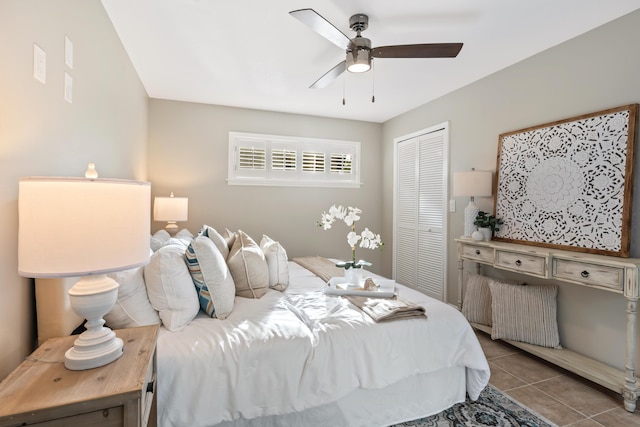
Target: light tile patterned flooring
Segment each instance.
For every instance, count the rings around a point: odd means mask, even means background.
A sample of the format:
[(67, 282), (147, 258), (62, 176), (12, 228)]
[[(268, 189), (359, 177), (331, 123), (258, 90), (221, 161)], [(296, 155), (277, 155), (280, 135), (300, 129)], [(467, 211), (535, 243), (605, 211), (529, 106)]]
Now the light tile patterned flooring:
[(640, 409), (631, 414), (624, 409), (621, 396), (528, 354), (514, 347), (499, 341), (492, 341), (488, 334), (478, 331), (477, 335), (490, 365), (491, 373), (490, 383), (503, 392), (559, 426), (584, 427), (625, 427), (640, 426)]

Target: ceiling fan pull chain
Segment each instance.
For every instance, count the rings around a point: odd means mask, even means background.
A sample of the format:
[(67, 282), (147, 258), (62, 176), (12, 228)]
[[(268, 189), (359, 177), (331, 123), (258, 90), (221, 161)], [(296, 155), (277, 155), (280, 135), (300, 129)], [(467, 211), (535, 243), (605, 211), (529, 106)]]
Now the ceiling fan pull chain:
[(347, 76), (343, 75), (343, 93), (342, 104), (345, 105), (346, 105), (346, 99), (345, 101), (346, 95), (345, 96), (346, 91), (346, 77)]
[(374, 62), (372, 59), (371, 63), (372, 73), (372, 97), (371, 102), (374, 103), (375, 103), (375, 69)]

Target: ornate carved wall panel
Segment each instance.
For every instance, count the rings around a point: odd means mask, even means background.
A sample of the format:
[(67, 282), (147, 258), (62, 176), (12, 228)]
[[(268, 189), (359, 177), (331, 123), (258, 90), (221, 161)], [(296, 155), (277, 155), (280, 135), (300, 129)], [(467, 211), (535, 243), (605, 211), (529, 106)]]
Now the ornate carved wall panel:
[(495, 209), (496, 216), (505, 220), (496, 236), (497, 240), (628, 257), (633, 181), (634, 151), (638, 104), (633, 104), (499, 135)]

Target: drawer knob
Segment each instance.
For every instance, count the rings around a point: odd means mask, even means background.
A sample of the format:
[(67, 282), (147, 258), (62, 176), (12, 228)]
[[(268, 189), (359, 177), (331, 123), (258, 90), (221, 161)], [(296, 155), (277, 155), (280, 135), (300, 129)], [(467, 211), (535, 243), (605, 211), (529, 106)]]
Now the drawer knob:
[(475, 252), (476, 255), (480, 255), (480, 253), (481, 253), (479, 249), (476, 249)]
[(515, 265), (519, 267), (520, 265), (521, 267), (522, 262), (520, 260), (516, 260), (515, 263)]
[(581, 274), (581, 276), (584, 278), (588, 278), (589, 276), (589, 272), (585, 270), (586, 271), (582, 271)]

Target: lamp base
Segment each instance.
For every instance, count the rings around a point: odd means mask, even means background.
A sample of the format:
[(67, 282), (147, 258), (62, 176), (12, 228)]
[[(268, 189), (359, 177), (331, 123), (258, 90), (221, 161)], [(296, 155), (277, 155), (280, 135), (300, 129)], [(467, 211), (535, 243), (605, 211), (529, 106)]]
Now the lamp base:
[(473, 225), (479, 211), (479, 209), (475, 203), (472, 198), (469, 203), (466, 207), (464, 211), (465, 218), (464, 225), (464, 236), (471, 236), (474, 231), (476, 231), (476, 227), (477, 226)]
[(116, 337), (114, 332), (108, 328), (101, 328), (105, 330), (102, 337), (94, 337), (89, 334), (85, 336), (89, 331), (85, 331), (74, 342), (74, 347), (70, 348), (65, 354), (65, 368), (72, 370), (85, 370), (103, 366), (112, 362), (119, 358), (123, 353), (123, 343), (122, 339)]
[(173, 235), (174, 237), (178, 230), (178, 226), (175, 221), (168, 221), (167, 226), (166, 224), (165, 229), (172, 237)]
[(119, 284), (112, 279), (103, 274), (99, 275), (82, 277), (68, 292), (73, 310), (83, 318), (87, 319), (86, 326), (87, 330), (81, 334), (74, 342), (74, 346), (65, 353), (65, 367), (71, 370), (84, 370), (103, 366), (119, 358), (123, 353), (123, 341), (115, 336), (114, 332), (104, 325), (103, 316), (111, 310), (117, 299)]

